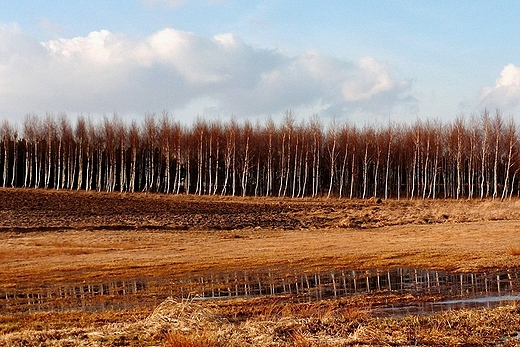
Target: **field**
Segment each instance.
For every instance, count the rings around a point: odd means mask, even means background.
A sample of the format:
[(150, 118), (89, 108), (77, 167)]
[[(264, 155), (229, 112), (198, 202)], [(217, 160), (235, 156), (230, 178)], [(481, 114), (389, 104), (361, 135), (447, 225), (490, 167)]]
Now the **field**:
[(284, 295), (211, 300), (198, 300), (177, 295), (167, 299), (184, 279), (197, 279), (224, 274), (269, 274), (272, 278), (285, 279), (288, 275), (326, 273), (339, 268), (360, 271), (378, 270), (382, 272), (401, 268), (471, 273), (520, 267), (520, 201), (516, 200), (399, 200), (298, 199), (215, 197), (188, 195), (130, 194), (22, 189), (0, 189), (0, 298), (0, 346), (70, 346), (75, 345), (124, 346), (129, 345), (196, 346), (317, 346), (374, 345), (448, 345), (459, 344), (488, 345), (519, 345), (520, 309), (514, 305), (487, 309), (464, 309), (428, 314), (381, 317), (375, 310), (384, 303), (404, 303), (427, 299), (378, 291), (328, 300), (301, 301), (289, 294)]

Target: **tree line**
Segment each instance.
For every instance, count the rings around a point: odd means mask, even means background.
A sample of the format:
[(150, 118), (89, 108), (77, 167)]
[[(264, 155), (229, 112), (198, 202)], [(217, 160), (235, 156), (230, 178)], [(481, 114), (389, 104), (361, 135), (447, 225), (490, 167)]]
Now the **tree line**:
[(518, 136), (513, 118), (505, 119), (499, 111), (494, 114), (486, 112), (466, 118), (461, 116), (448, 123), (416, 120), (413, 124), (394, 124), (359, 127), (348, 123), (323, 125), (315, 115), (307, 121), (297, 122), (289, 110), (280, 124), (269, 119), (261, 123), (196, 119), (191, 126), (185, 126), (165, 112), (160, 115), (147, 115), (142, 123), (125, 123), (118, 115), (95, 122), (89, 117), (80, 116), (72, 123), (66, 115), (39, 117), (29, 114), (19, 127), (4, 120), (0, 125), (0, 186), (10, 187), (131, 192), (156, 192), (170, 194), (184, 194), (250, 196), (367, 198), (455, 198), (508, 198), (519, 195), (519, 175), (520, 165)]

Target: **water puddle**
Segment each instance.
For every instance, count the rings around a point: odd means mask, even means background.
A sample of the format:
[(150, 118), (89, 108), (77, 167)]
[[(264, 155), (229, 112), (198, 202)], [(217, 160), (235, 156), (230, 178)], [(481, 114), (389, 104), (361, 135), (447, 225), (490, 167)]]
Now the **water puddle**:
[(460, 308), (494, 307), (508, 303), (520, 301), (520, 269), (512, 269), (505, 271), (492, 271), (477, 273), (452, 273), (432, 270), (408, 269), (358, 271), (340, 269), (332, 271), (317, 273), (289, 273), (272, 270), (260, 271), (245, 271), (229, 273), (210, 273), (184, 278), (151, 278), (115, 279), (109, 282), (98, 282), (74, 284), (46, 284), (31, 288), (21, 285), (16, 288), (0, 292), (0, 313), (71, 310), (96, 311), (110, 309), (128, 309), (136, 307), (153, 307), (169, 296), (207, 300), (226, 299), (230, 298), (286, 295), (302, 301), (333, 299), (369, 293), (404, 296), (409, 295), (413, 296), (413, 302), (382, 304), (372, 310), (377, 314), (383, 316), (397, 316), (409, 314), (424, 314)]
[(45, 284), (35, 288), (26, 288), (22, 287), (4, 292), (0, 292), (0, 313), (34, 312), (47, 311), (60, 311), (76, 309), (87, 311), (97, 311), (109, 309), (126, 309), (135, 307), (131, 299), (136, 298), (147, 292), (148, 288), (147, 281), (142, 279), (135, 279), (133, 280), (114, 280), (109, 282), (99, 283), (63, 284)]
[(489, 309), (518, 303), (520, 300), (520, 295), (499, 295), (497, 296), (464, 298), (458, 299), (449, 299), (441, 301), (417, 301), (405, 304), (396, 304), (386, 305), (377, 308), (372, 311), (373, 315), (381, 317), (401, 317), (413, 314), (430, 314), (457, 309), (474, 309), (487, 308)]

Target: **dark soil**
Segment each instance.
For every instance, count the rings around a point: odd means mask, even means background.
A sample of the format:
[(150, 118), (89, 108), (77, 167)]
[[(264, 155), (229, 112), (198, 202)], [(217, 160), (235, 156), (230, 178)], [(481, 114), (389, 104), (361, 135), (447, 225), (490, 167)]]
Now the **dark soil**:
[(375, 201), (369, 200), (364, 201), (354, 200), (347, 201), (316, 199), (237, 198), (216, 196), (206, 196), (166, 195), (137, 193), (133, 194), (74, 191), (75, 192), (35, 189), (0, 189), (0, 231), (55, 231), (79, 228), (97, 230), (101, 229), (116, 230), (132, 229), (191, 230), (227, 230), (251, 228), (296, 230), (294, 229), (337, 227), (348, 215), (352, 215), (346, 222), (348, 227), (359, 227), (367, 223), (380, 221), (376, 218), (372, 218), (373, 213), (379, 210)]
[(117, 193), (32, 189), (0, 189), (0, 231), (28, 232), (33, 231), (56, 231), (72, 229), (111, 230), (143, 229), (152, 230), (231, 230), (248, 228), (294, 230), (319, 228), (370, 228), (394, 225), (454, 223), (494, 219), (499, 220), (520, 219), (520, 211), (504, 206), (504, 211), (490, 210), (485, 201), (425, 200), (393, 200), (383, 201), (379, 199), (356, 200), (346, 199), (250, 198), (211, 196), (149, 194), (141, 193)]
[(220, 197), (178, 196), (171, 196), (147, 194), (132, 194), (55, 191), (27, 189), (0, 189), (0, 230), (9, 231), (53, 231), (79, 228), (96, 230), (103, 229), (116, 230), (134, 228), (138, 229), (185, 230), (191, 229), (206, 230), (228, 230), (258, 227), (291, 229), (300, 228), (302, 224), (293, 214), (303, 210), (305, 204), (274, 202), (260, 203), (245, 199), (235, 200)]

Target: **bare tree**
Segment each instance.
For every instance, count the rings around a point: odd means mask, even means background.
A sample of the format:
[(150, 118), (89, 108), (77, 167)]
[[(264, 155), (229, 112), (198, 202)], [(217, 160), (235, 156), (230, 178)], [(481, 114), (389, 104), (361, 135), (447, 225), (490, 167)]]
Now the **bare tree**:
[(328, 142), (327, 145), (329, 162), (330, 166), (330, 177), (327, 198), (330, 198), (332, 192), (335, 176), (336, 169), (336, 165), (338, 154), (337, 144), (338, 140), (337, 126), (335, 122), (330, 125), (327, 137)]
[(34, 115), (27, 115), (24, 121), (24, 134), (23, 134), (25, 146), (25, 175), (24, 180), (23, 187), (33, 187), (33, 173), (37, 156), (36, 150), (37, 146), (37, 139), (36, 134), (39, 127), (38, 118)]
[(59, 133), (58, 156), (58, 165), (57, 172), (58, 176), (56, 189), (63, 188), (70, 189), (72, 174), (72, 168), (74, 161), (74, 143), (72, 126), (66, 114), (61, 114), (59, 118)]
[[(213, 123), (211, 128), (212, 140), (214, 137), (215, 145), (215, 151), (210, 155), (214, 157), (214, 162), (215, 170), (213, 182), (213, 186), (212, 195), (216, 195), (218, 190), (219, 184), (219, 177), (220, 157), (221, 153), (220, 151), (221, 135), (222, 137), (221, 131), (222, 127), (220, 123)], [(212, 167), (211, 162), (209, 167)], [(210, 174), (211, 177), (211, 171)], [(211, 149), (210, 152), (211, 154)]]
[[(120, 193), (128, 190), (127, 169), (127, 159), (126, 152), (128, 145), (128, 140), (127, 129), (126, 125), (122, 121), (120, 117), (115, 114), (113, 120), (114, 126), (114, 130), (118, 148), (119, 160), (119, 180), (118, 184)], [(114, 181), (116, 178), (114, 176)]]
[(196, 139), (197, 145), (197, 181), (196, 185), (195, 194), (202, 195), (203, 191), (203, 181), (204, 159), (204, 149), (205, 137), (207, 136), (208, 130), (205, 122), (200, 118), (198, 118), (193, 129), (194, 135)]
[(246, 196), (247, 191), (248, 177), (249, 169), (250, 171), (251, 159), (250, 142), (252, 135), (253, 129), (250, 123), (246, 121), (243, 127), (242, 134), (243, 132), (243, 139), (242, 143), (243, 147), (242, 164), (242, 174), (241, 178), (242, 190), (242, 196)]
[[(226, 148), (225, 149), (225, 163), (224, 161), (225, 169), (225, 176), (222, 190), (221, 195), (226, 195), (229, 182), (230, 174), (234, 179), (235, 175), (235, 169), (234, 162), (235, 164), (236, 144), (236, 134), (238, 127), (234, 118), (231, 123), (225, 127)], [(235, 186), (234, 188), (235, 181), (233, 180), (232, 193), (234, 197), (235, 190)]]
[(321, 157), (322, 135), (322, 127), (318, 119), (317, 115), (314, 115), (310, 122), (311, 131), (313, 140), (312, 145), (313, 162), (312, 173), (312, 196), (315, 197), (317, 196), (320, 188), (319, 181), (320, 183), (320, 161)]
[(4, 152), (3, 161), (3, 188), (8, 187), (9, 176), (10, 158), (10, 146), (12, 141), (12, 137), (14, 132), (11, 126), (6, 119), (4, 120), (0, 128), (1, 133), (3, 141), (3, 154)]
[(272, 196), (274, 175), (273, 170), (273, 139), (275, 131), (275, 125), (272, 119), (268, 118), (266, 126), (267, 140), (268, 145), (267, 162), (267, 179), (266, 196)]
[(494, 133), (493, 134), (495, 138), (494, 164), (493, 169), (493, 199), (497, 198), (498, 194), (498, 164), (499, 160), (500, 140), (500, 136), (502, 131), (503, 123), (502, 117), (499, 111), (497, 109), (493, 125), (493, 129)]
[(514, 149), (518, 141), (516, 134), (516, 127), (512, 117), (511, 117), (507, 125), (506, 135), (508, 140), (508, 146), (507, 163), (505, 169), (505, 176), (503, 186), (503, 190), (501, 198), (503, 201), (507, 196), (511, 185), (509, 181), (510, 177), (510, 173), (511, 169), (514, 164), (513, 159)]
[(488, 153), (488, 147), (490, 131), (490, 121), (489, 114), (487, 110), (485, 110), (481, 118), (482, 120), (482, 134), (480, 158), (481, 162), (481, 166), (480, 189), (480, 198), (483, 199), (485, 194), (485, 184), (487, 187), (487, 192), (489, 192), (489, 182), (486, 178), (486, 173), (487, 169), (486, 160)]
[(372, 156), (371, 149), (372, 143), (375, 139), (375, 134), (373, 128), (364, 128), (364, 135), (363, 139), (364, 143), (363, 168), (363, 181), (362, 188), (363, 186), (362, 195), (362, 199), (365, 199), (368, 188), (368, 175), (369, 165), (372, 160)]
[(129, 191), (134, 193), (136, 186), (138, 187), (138, 183), (136, 182), (137, 174), (137, 154), (140, 144), (140, 134), (139, 129), (135, 121), (131, 123), (129, 131), (130, 149), (131, 153), (130, 166), (130, 172)]
[(388, 199), (389, 195), (389, 183), (391, 156), (392, 150), (391, 152), (392, 147), (393, 133), (393, 124), (389, 124), (387, 130), (386, 134), (387, 148), (387, 158), (386, 162), (385, 181), (384, 196), (385, 200)]
[[(84, 168), (83, 164), (84, 154), (87, 150), (86, 147), (88, 142), (87, 137), (87, 127), (86, 122), (84, 117), (80, 115), (77, 120), (76, 124), (75, 133), (75, 140), (77, 144), (76, 149), (76, 164), (78, 168), (78, 172), (75, 176), (77, 190), (82, 189), (83, 182)], [(87, 187), (84, 189), (88, 190)]]

